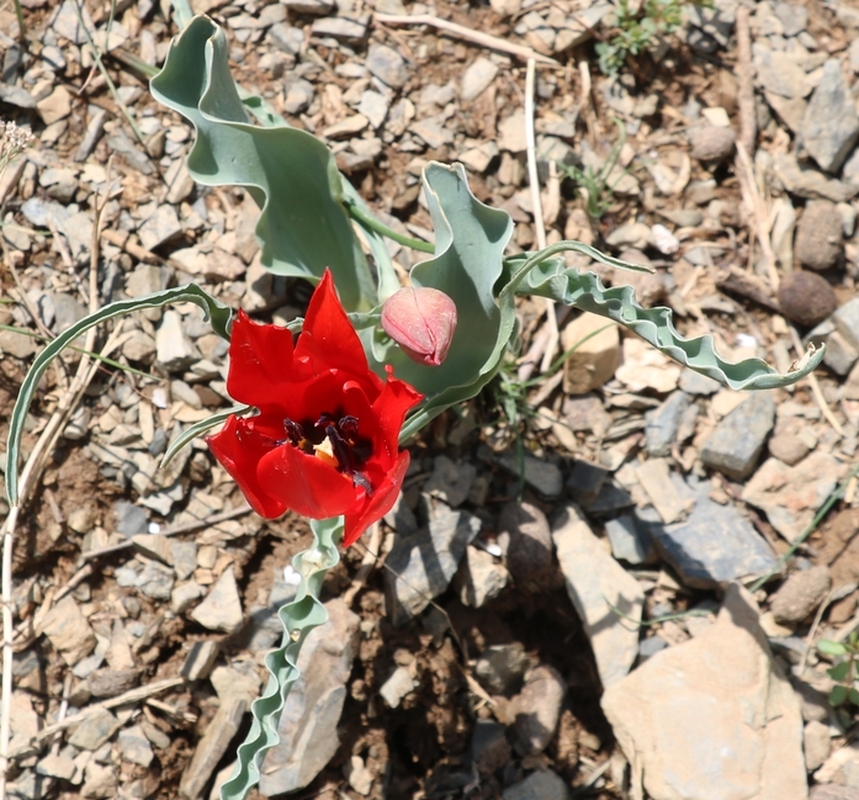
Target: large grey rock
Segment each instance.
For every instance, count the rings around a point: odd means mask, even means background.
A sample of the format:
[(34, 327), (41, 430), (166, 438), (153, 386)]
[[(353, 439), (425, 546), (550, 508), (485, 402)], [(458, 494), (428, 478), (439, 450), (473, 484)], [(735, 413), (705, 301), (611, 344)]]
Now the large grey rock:
[(360, 619), (340, 598), (325, 603), (330, 618), (326, 623), (310, 632), (300, 652), (297, 664), (302, 675), (293, 686), (282, 713), (278, 728), (280, 742), (264, 757), (259, 791), (267, 796), (292, 792), (307, 786), (331, 760), (340, 744), (337, 728), (347, 692), (346, 685), (357, 650)]
[(844, 80), (839, 59), (830, 59), (824, 64), (821, 78), (810, 99), (802, 127), (802, 144), (822, 169), (828, 172), (837, 172), (859, 138), (859, 118), (853, 97)]
[(652, 525), (651, 535), (666, 560), (676, 571), (685, 585), (695, 588), (712, 589), (729, 582), (763, 574), (776, 567), (776, 558), (771, 548), (750, 523), (733, 505), (720, 505), (709, 499), (710, 483), (698, 486), (696, 507), (686, 522), (668, 526)]
[(633, 620), (640, 620), (644, 597), (638, 582), (615, 561), (592, 531), (576, 506), (569, 505), (557, 516), (552, 529), (552, 536), (568, 594), (581, 620), (591, 643), (602, 684), (607, 687), (620, 680), (627, 674), (638, 653), (638, 631), (613, 611), (612, 606)]
[(690, 641), (657, 653), (626, 678), (607, 688), (601, 704), (628, 761), (633, 765), (633, 786), (640, 780), (652, 800), (807, 800), (807, 789), (802, 744), (803, 727), (798, 700), (771, 653), (753, 599), (744, 589), (731, 584), (715, 624)]
[(704, 464), (719, 471), (732, 480), (743, 480), (753, 472), (767, 437), (772, 429), (775, 415), (775, 402), (770, 393), (757, 391), (744, 401), (726, 416), (707, 439), (701, 451), (701, 459)]
[(481, 523), (477, 517), (466, 512), (449, 508), (441, 502), (432, 508), (428, 534), (423, 532), (397, 540), (386, 562), (392, 568), (386, 571), (386, 585), (389, 615), (393, 624), (400, 627), (427, 607), (432, 599), (446, 590), (456, 572), (467, 546), (480, 531)]

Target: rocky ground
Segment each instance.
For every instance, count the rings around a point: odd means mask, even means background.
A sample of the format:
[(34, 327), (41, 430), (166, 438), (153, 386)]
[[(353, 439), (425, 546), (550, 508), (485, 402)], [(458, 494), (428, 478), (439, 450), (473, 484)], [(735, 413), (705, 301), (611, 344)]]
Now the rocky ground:
[[(612, 41), (618, 23), (611, 2), (494, 0), (489, 4), (288, 0), (200, 1), (191, 5), (226, 26), (236, 81), (261, 94), (292, 123), (323, 138), (368, 203), (395, 228), (431, 240), (429, 216), (419, 197), (419, 171), (430, 160), (463, 162), (478, 198), (507, 210), (518, 224), (511, 251), (534, 249), (539, 239), (525, 166), (525, 60), (539, 57), (535, 116), (546, 239), (576, 238), (656, 269), (651, 277), (602, 271), (606, 282), (633, 282), (644, 305), (668, 304), (683, 334), (713, 333), (726, 357), (762, 356), (785, 371), (810, 340), (828, 342), (826, 368), (794, 389), (747, 395), (721, 388), (612, 327), (589, 339), (556, 374), (539, 369), (547, 336), (542, 304), (522, 304), (523, 353), (477, 401), (439, 418), (412, 447), (413, 465), (397, 508), (344, 557), (323, 590), (332, 620), (313, 634), (301, 656), (308, 678), (288, 701), (285, 744), (265, 762), (260, 796), (410, 798), (725, 798), (857, 800), (859, 779), (854, 706), (829, 707), (831, 663), (816, 650), (821, 638), (845, 642), (859, 624), (859, 516), (853, 472), (859, 432), (859, 242), (855, 234), (859, 187), (859, 14), (849, 2), (716, 2), (712, 10), (685, 6), (685, 24), (607, 78), (598, 71), (595, 41)], [(81, 345), (113, 358), (90, 371), (88, 357), (73, 352), (43, 379), (27, 428), (25, 457), (44, 447), (33, 474), (14, 552), (16, 624), (10, 791), (17, 798), (206, 798), (229, 769), (265, 675), (261, 659), (281, 636), (275, 610), (295, 592), (289, 558), (310, 541), (304, 521), (288, 516), (272, 523), (257, 518), (200, 441), (160, 471), (159, 456), (181, 429), (225, 406), (225, 346), (190, 306), (129, 316)], [(42, 343), (100, 304), (193, 280), (258, 320), (286, 321), (301, 312), (309, 287), (266, 274), (252, 232), (258, 210), (242, 190), (198, 188), (184, 168), (193, 130), (149, 96), (146, 79), (178, 29), (168, 3), (23, 0), (23, 32), (10, 5), (0, 8), (0, 115), (34, 133), (34, 141), (0, 176), (4, 262), (0, 311), (0, 434), (29, 363)], [(592, 318), (561, 315), (563, 349), (595, 330)]]

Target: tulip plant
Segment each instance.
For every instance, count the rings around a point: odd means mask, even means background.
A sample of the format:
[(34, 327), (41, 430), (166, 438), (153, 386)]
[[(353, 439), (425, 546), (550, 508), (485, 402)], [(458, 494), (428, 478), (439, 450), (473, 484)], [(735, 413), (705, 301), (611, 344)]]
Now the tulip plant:
[[(260, 98), (244, 95), (229, 76), (226, 36), (212, 20), (200, 15), (173, 41), (163, 68), (150, 85), (155, 98), (192, 121), (197, 135), (187, 166), (199, 184), (244, 186), (262, 210), (256, 229), (264, 265), (275, 274), (306, 278), (317, 285), (304, 318), (284, 327), (252, 321), (242, 310), (235, 313), (193, 285), (108, 305), (71, 327), (37, 358), (23, 385), (10, 422), (6, 484), (11, 509), (17, 515), (19, 453), (24, 420), (36, 387), (49, 362), (86, 330), (112, 317), (145, 308), (190, 301), (201, 307), (218, 333), (229, 341), (228, 391), (237, 407), (185, 430), (170, 446), (168, 457), (194, 437), (221, 428), (206, 439), (211, 451), (236, 482), (256, 512), (272, 519), (291, 509), (310, 519), (315, 542), (293, 560), (301, 581), (295, 599), (279, 611), (284, 628), (283, 644), (265, 658), (271, 676), (263, 695), (252, 704), (252, 729), (239, 749), (234, 773), (220, 791), (225, 800), (243, 798), (258, 781), (263, 754), (278, 741), (277, 726), (287, 693), (298, 676), (296, 656), (309, 631), (327, 618), (318, 596), (326, 571), (338, 562), (338, 547), (352, 544), (394, 505), (410, 460), (402, 445), (437, 414), (478, 394), (498, 370), (517, 335), (515, 298), (524, 294), (541, 296), (616, 320), (681, 363), (736, 389), (770, 388), (793, 383), (819, 365), (823, 352), (809, 354), (795, 370), (783, 376), (756, 358), (730, 364), (719, 357), (709, 336), (685, 340), (672, 325), (670, 309), (642, 309), (629, 287), (605, 288), (595, 274), (566, 267), (564, 251), (577, 251), (610, 266), (638, 269), (576, 241), (563, 241), (536, 253), (504, 256), (514, 226), (507, 212), (484, 205), (470, 192), (462, 166), (430, 163), (423, 172), (423, 189), (436, 234), (434, 244), (409, 240), (379, 222), (338, 169), (324, 144), (306, 132), (287, 126)], [(390, 239), (429, 255), (411, 269), (407, 286), (401, 285), (387, 248)]]

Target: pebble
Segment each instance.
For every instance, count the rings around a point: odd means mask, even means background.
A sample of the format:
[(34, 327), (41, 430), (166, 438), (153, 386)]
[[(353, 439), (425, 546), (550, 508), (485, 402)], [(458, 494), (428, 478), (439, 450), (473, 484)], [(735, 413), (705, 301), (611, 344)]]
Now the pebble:
[(371, 90), (367, 90), (362, 93), (357, 111), (366, 118), (375, 130), (382, 126), (387, 116), (390, 105), (388, 100), (383, 94)]
[(92, 751), (96, 750), (109, 740), (121, 726), (119, 720), (107, 709), (101, 708), (86, 716), (73, 730), (68, 740), (69, 744), (80, 749)]
[[(713, 797), (713, 786), (732, 788), (721, 796), (803, 800), (808, 796), (800, 730), (802, 723), (798, 702), (790, 686), (774, 663), (758, 619), (758, 610), (749, 594), (737, 584), (730, 584), (715, 624), (693, 639), (670, 648), (655, 658), (651, 658), (624, 679), (607, 688), (600, 702), (626, 758), (643, 772), (649, 796), (661, 798)], [(762, 714), (750, 714), (750, 709), (766, 710)]]
[(514, 642), (509, 644), (492, 645), (486, 648), (477, 659), (475, 666), (475, 675), (480, 684), (492, 695), (509, 695), (519, 690), (524, 675), (529, 666), (530, 661), (521, 642)]
[(651, 526), (651, 533), (660, 552), (677, 573), (684, 585), (694, 588), (713, 589), (732, 581), (765, 574), (776, 567), (776, 557), (769, 546), (748, 520), (732, 505), (720, 505), (709, 499), (710, 483), (706, 482), (699, 485), (692, 484), (697, 496), (696, 506), (686, 522), (668, 526)]
[(688, 368), (684, 368), (679, 377), (679, 388), (688, 394), (702, 396), (709, 396), (714, 394), (723, 388), (719, 382), (707, 376)]
[(93, 670), (86, 678), (86, 684), (88, 689), (95, 698), (108, 698), (117, 696), (133, 688), (137, 685), (140, 675), (139, 671), (134, 669), (125, 669), (119, 670), (107, 668)]
[(641, 529), (636, 523), (636, 518), (631, 515), (623, 515), (605, 522), (605, 531), (611, 545), (612, 554), (616, 559), (624, 561), (633, 566), (638, 566), (652, 561), (655, 555), (653, 545), (648, 532)]
[(652, 657), (652, 656), (668, 647), (668, 642), (657, 634), (646, 638), (642, 640), (639, 646), (639, 663), (642, 663)]
[(809, 721), (804, 727), (803, 736), (806, 770), (812, 772), (819, 768), (831, 754), (832, 744), (828, 725), (818, 721)]
[(512, 707), (515, 712), (514, 732), (516, 750), (523, 755), (540, 753), (548, 746), (555, 734), (567, 686), (565, 681), (557, 670), (547, 665), (540, 665), (531, 671), (526, 677), (522, 690), (512, 701)]
[(41, 621), (40, 629), (48, 638), (55, 649), (59, 652), (66, 664), (73, 666), (92, 652), (96, 644), (96, 637), (88, 621), (71, 595), (67, 595), (54, 604)]
[(229, 566), (211, 588), (205, 600), (193, 610), (190, 617), (207, 629), (229, 633), (235, 633), (242, 625), (244, 621), (242, 608), (233, 568)]
[(744, 401), (723, 419), (705, 442), (701, 450), (701, 460), (706, 466), (718, 470), (730, 479), (739, 481), (748, 477), (754, 470), (765, 442), (774, 424), (775, 410), (775, 402), (770, 392), (756, 392)]
[(138, 229), (138, 235), (144, 248), (151, 251), (182, 233), (182, 226), (179, 220), (177, 212), (174, 206), (166, 204), (160, 204), (152, 208)]
[(178, 312), (172, 309), (168, 309), (164, 312), (161, 324), (156, 332), (156, 342), (157, 362), (167, 370), (171, 372), (183, 370), (199, 358), (196, 348), (186, 333), (182, 318)]
[(60, 85), (55, 88), (49, 95), (35, 104), (36, 108), (46, 125), (50, 125), (69, 116), (72, 109), (72, 96), (64, 86)]
[(801, 570), (791, 574), (770, 598), (770, 607), (776, 622), (795, 625), (804, 621), (814, 612), (829, 592), (831, 585), (828, 567), (819, 565), (806, 570)]
[(567, 783), (556, 773), (549, 769), (536, 771), (523, 780), (505, 789), (502, 795), (502, 800), (569, 800), (571, 793)]
[(220, 643), (215, 640), (206, 640), (193, 643), (181, 670), (182, 677), (189, 681), (193, 681), (207, 678), (211, 673), (220, 650)]
[(308, 81), (302, 78), (296, 78), (288, 81), (285, 88), (284, 101), (284, 109), (286, 113), (295, 116), (305, 111), (313, 100), (315, 92), (313, 85)]
[(552, 536), (548, 520), (540, 508), (526, 501), (509, 503), (502, 508), (498, 524), (498, 542), (506, 556), (507, 567), (514, 579), (523, 582), (527, 587), (538, 588), (544, 586), (550, 572), (554, 571)]
[(859, 349), (859, 298), (853, 298), (843, 305), (839, 307), (833, 315), (832, 320), (837, 330), (853, 348)]
[(509, 572), (500, 560), (490, 553), (472, 544), (466, 548), (466, 553), (454, 578), (453, 585), (458, 591), (462, 604), (475, 608), (482, 607), (486, 602), (499, 596), (509, 581)]
[(171, 593), (171, 609), (175, 614), (179, 614), (183, 613), (200, 598), (205, 597), (206, 593), (206, 589), (194, 581), (190, 581), (177, 586)]
[[(789, 320), (804, 327), (814, 327), (833, 313), (837, 306), (837, 299), (831, 284), (818, 274), (802, 270), (797, 270), (784, 276), (780, 281), (777, 295), (781, 311)], [(806, 248), (810, 245), (805, 241), (802, 246)], [(804, 257), (809, 257), (807, 251)]]
[(836, 203), (848, 201), (859, 191), (859, 186), (843, 183), (836, 179), (828, 177), (819, 171), (806, 165), (800, 165), (794, 153), (783, 153), (776, 155), (773, 161), (773, 168), (776, 176), (788, 192), (803, 198), (825, 198)]
[(655, 457), (662, 457), (670, 455), (671, 447), (674, 442), (682, 419), (691, 402), (689, 394), (682, 391), (676, 391), (670, 395), (658, 409), (646, 415), (647, 422), (645, 428), (646, 449), (649, 455)]
[(311, 28), (313, 35), (322, 37), (327, 36), (351, 44), (359, 44), (366, 38), (368, 16), (363, 21), (341, 17), (327, 17), (313, 21)]
[(173, 570), (155, 561), (149, 561), (143, 570), (137, 578), (136, 585), (141, 592), (152, 599), (161, 600), (170, 600), (174, 582)]
[(266, 754), (262, 765), (259, 789), (264, 796), (278, 795), (298, 790), (308, 785), (330, 761), (340, 746), (338, 727), (347, 692), (346, 684), (357, 652), (360, 620), (340, 598), (325, 603), (329, 617), (328, 621), (310, 632), (299, 654), (297, 665), (301, 675), (290, 691), (278, 727), (279, 743)]
[(468, 512), (451, 509), (442, 504), (432, 506), (429, 527), (429, 537), (423, 531), (410, 537), (398, 538), (387, 560), (392, 569), (386, 572), (385, 576), (388, 611), (392, 624), (397, 627), (401, 626), (425, 609), (432, 599), (447, 589), (456, 571), (468, 545), (480, 531), (482, 523), (478, 518)]
[(564, 361), (563, 386), (566, 395), (579, 395), (586, 394), (601, 387), (613, 377), (621, 360), (621, 351), (619, 326), (598, 315), (586, 312), (581, 314), (565, 326), (561, 333), (561, 345), (565, 353), (575, 346), (577, 348)]
[(456, 463), (444, 455), (435, 457), (432, 475), (424, 486), (423, 491), (455, 508), (461, 505), (468, 497), (477, 474), (476, 466), (468, 462), (462, 462)]
[(498, 72), (498, 65), (488, 58), (481, 56), (471, 63), (462, 75), (460, 96), (463, 101), (469, 102), (475, 99), (485, 91), (493, 82)]
[(825, 62), (820, 80), (811, 96), (802, 125), (801, 136), (802, 145), (823, 170), (832, 173), (837, 172), (853, 148), (859, 136), (859, 118), (853, 97), (843, 77), (839, 60), (834, 58)]
[[(559, 497), (563, 489), (563, 476), (558, 466), (551, 462), (527, 454), (524, 459), (524, 482), (546, 497), (551, 498)], [(503, 454), (496, 461), (509, 472), (518, 478), (521, 474), (522, 465), (518, 456), (511, 454)]]
[(640, 620), (644, 598), (639, 583), (622, 568), (606, 550), (602, 543), (592, 532), (576, 506), (569, 505), (560, 512), (552, 527), (552, 536), (568, 594), (590, 640), (602, 684), (607, 687), (620, 680), (627, 674), (638, 653), (638, 630), (615, 615), (612, 610), (611, 605), (633, 620)]
[(828, 200), (811, 200), (807, 204), (797, 226), (794, 248), (796, 257), (802, 265), (816, 271), (826, 270), (835, 265), (842, 250), (843, 234), (842, 223), (835, 204)]
[(768, 442), (768, 449), (770, 454), (775, 458), (790, 466), (794, 465), (803, 459), (809, 453), (810, 448), (807, 442), (799, 436), (787, 434), (774, 435)]
[(367, 54), (366, 66), (370, 73), (377, 77), (385, 84), (393, 89), (399, 89), (405, 84), (409, 76), (409, 71), (403, 58), (397, 51), (384, 44), (370, 44)]
[(709, 162), (718, 162), (723, 160), (733, 153), (736, 135), (732, 128), (714, 125), (704, 125), (692, 128), (688, 132), (692, 156), (700, 161)]
[(398, 666), (384, 683), (379, 690), (379, 694), (385, 701), (390, 708), (397, 708), (405, 696), (411, 693), (420, 684), (414, 678), (409, 668), (405, 666)]
[(343, 768), (343, 773), (350, 786), (362, 796), (368, 796), (371, 792), (373, 780), (373, 774), (371, 770), (367, 768), (363, 759), (357, 755), (353, 755)]
[(75, 762), (66, 752), (59, 753), (50, 753), (39, 761), (36, 766), (36, 772), (39, 774), (57, 778), (68, 781), (72, 779), (76, 770)]
[(154, 759), (154, 753), (147, 737), (138, 725), (119, 731), (118, 741), (123, 760), (147, 768)]

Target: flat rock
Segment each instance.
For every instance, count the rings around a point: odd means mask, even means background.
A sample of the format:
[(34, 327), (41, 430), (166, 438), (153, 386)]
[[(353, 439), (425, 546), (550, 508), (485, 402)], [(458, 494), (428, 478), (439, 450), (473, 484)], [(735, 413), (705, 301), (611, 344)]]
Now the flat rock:
[(719, 424), (703, 445), (701, 452), (701, 460), (705, 465), (718, 470), (730, 479), (739, 481), (748, 477), (753, 472), (767, 437), (772, 429), (775, 416), (775, 403), (770, 392), (756, 392), (729, 413)]
[(66, 595), (48, 611), (41, 623), (41, 630), (69, 666), (73, 666), (90, 653), (96, 645), (96, 637), (89, 623), (80, 610), (72, 596)]
[(542, 752), (548, 745), (554, 736), (566, 692), (567, 684), (557, 670), (547, 665), (539, 665), (527, 675), (521, 692), (511, 701), (515, 715), (514, 731), (516, 750), (524, 755)]
[(736, 135), (731, 128), (718, 125), (705, 125), (692, 128), (688, 132), (691, 148), (691, 153), (694, 158), (706, 162), (717, 162), (726, 158), (733, 152)]
[[(804, 730), (804, 748), (807, 772), (812, 772), (821, 766), (830, 755), (832, 745), (829, 727), (821, 722), (812, 720), (806, 724)], [(856, 796), (859, 797), (859, 791)]]
[(118, 738), (123, 760), (148, 768), (155, 756), (148, 738), (140, 726), (134, 726), (120, 731)]
[(182, 226), (174, 205), (162, 204), (155, 207), (139, 227), (138, 234), (142, 245), (149, 250), (156, 248), (182, 233)]
[(624, 679), (607, 688), (600, 703), (627, 758), (633, 766), (633, 786), (639, 779), (652, 800), (702, 799), (717, 800), (806, 800), (807, 792), (799, 702), (770, 651), (753, 598), (743, 589), (732, 583), (715, 624), (690, 641), (659, 652)]
[(466, 548), (466, 553), (454, 578), (453, 585), (458, 590), (460, 598), (464, 605), (476, 608), (482, 607), (486, 602), (498, 596), (508, 583), (509, 577), (508, 570), (501, 561), (490, 553), (473, 544)]
[(424, 531), (405, 538), (398, 538), (387, 560), (392, 569), (386, 572), (386, 593), (390, 618), (395, 626), (403, 625), (426, 608), (432, 599), (446, 590), (458, 568), (467, 546), (480, 531), (482, 521), (467, 512), (454, 510), (442, 504), (437, 504), (431, 514), (428, 537)]
[(132, 669), (118, 669), (104, 668), (95, 670), (88, 675), (86, 681), (87, 687), (94, 697), (99, 698), (115, 697), (131, 689), (138, 684), (139, 676), (139, 671)]
[(401, 88), (407, 81), (409, 74), (405, 61), (397, 51), (383, 44), (372, 44), (368, 50), (366, 62), (366, 66), (369, 71), (386, 85), (394, 89)]
[(164, 312), (161, 324), (156, 332), (156, 357), (159, 364), (169, 371), (178, 371), (185, 368), (198, 359), (199, 355), (193, 343), (188, 336), (180, 314), (171, 308)]
[(197, 606), (190, 615), (194, 620), (208, 629), (230, 633), (236, 632), (243, 625), (243, 612), (233, 569), (229, 567), (212, 587), (204, 601)]
[(502, 795), (503, 800), (569, 800), (571, 793), (567, 783), (556, 773), (551, 770), (538, 770), (523, 780), (505, 789)]
[(650, 528), (653, 539), (666, 561), (675, 569), (684, 585), (695, 588), (711, 589), (730, 582), (763, 574), (776, 567), (776, 558), (771, 548), (745, 517), (732, 505), (720, 505), (709, 499), (710, 482), (695, 486), (697, 501), (694, 510), (686, 522), (668, 526), (655, 525)]
[(477, 469), (475, 465), (468, 462), (462, 462), (456, 463), (444, 455), (435, 457), (433, 473), (423, 488), (425, 492), (445, 502), (450, 506), (455, 508), (462, 504), (467, 499), (472, 486), (477, 475)]
[(854, 99), (842, 75), (840, 60), (831, 58), (824, 64), (820, 81), (811, 96), (803, 122), (801, 137), (803, 146), (824, 171), (835, 173), (841, 167), (859, 137), (859, 120)]
[(774, 618), (778, 623), (795, 624), (800, 623), (811, 615), (829, 593), (831, 583), (828, 566), (818, 565), (806, 570), (802, 570), (792, 573), (770, 598), (770, 606)]
[(774, 172), (787, 191), (800, 197), (807, 198), (822, 198), (831, 200), (836, 203), (849, 201), (859, 190), (859, 185), (844, 183), (828, 176), (808, 165), (800, 165), (794, 153), (782, 153), (775, 156), (773, 163)]
[(612, 606), (635, 621), (641, 618), (644, 597), (638, 582), (615, 561), (592, 531), (576, 506), (568, 505), (559, 515), (552, 526), (552, 536), (568, 594), (589, 636), (603, 687), (609, 687), (627, 674), (638, 653), (638, 631), (614, 613)]
[(463, 101), (469, 102), (475, 99), (487, 89), (495, 78), (498, 72), (498, 65), (488, 58), (481, 56), (472, 62), (466, 69), (462, 76), (460, 96)]
[(605, 522), (605, 531), (611, 545), (612, 554), (616, 559), (625, 561), (631, 565), (636, 566), (653, 561), (654, 549), (649, 533), (641, 528), (633, 515), (626, 514)]
[(499, 531), (498, 542), (506, 556), (507, 566), (512, 576), (530, 586), (538, 587), (544, 585), (554, 568), (552, 538), (549, 522), (540, 508), (527, 501), (509, 503), (503, 507), (499, 519), (498, 527)]
[(813, 452), (794, 466), (789, 466), (775, 458), (768, 458), (743, 489), (741, 499), (765, 512), (770, 523), (786, 539), (791, 542), (795, 541), (809, 525), (819, 509), (836, 486), (844, 473), (844, 464), (827, 453)]
[(111, 738), (121, 726), (119, 720), (107, 709), (102, 708), (86, 716), (73, 730), (68, 740), (69, 744), (80, 749), (94, 751)]
[(350, 610), (342, 600), (337, 598), (325, 604), (330, 620), (309, 633), (296, 662), (302, 675), (292, 687), (281, 716), (278, 728), (280, 743), (270, 750), (263, 761), (260, 788), (262, 794), (268, 796), (291, 792), (307, 786), (334, 756), (340, 744), (337, 728), (347, 692), (346, 685), (357, 650), (360, 618)]
[(514, 475), (524, 477), (525, 482), (544, 496), (552, 498), (560, 496), (563, 488), (563, 476), (558, 466), (550, 461), (526, 455), (524, 459), (524, 475), (522, 475), (522, 464), (519, 458), (512, 454), (503, 454), (497, 458), (497, 462), (509, 472)]
[(761, 84), (766, 91), (782, 97), (791, 99), (804, 97), (808, 92), (806, 74), (793, 56), (785, 51), (774, 51), (762, 46), (755, 46), (753, 59), (756, 70), (757, 81)]

